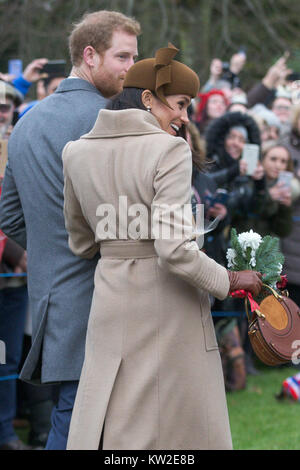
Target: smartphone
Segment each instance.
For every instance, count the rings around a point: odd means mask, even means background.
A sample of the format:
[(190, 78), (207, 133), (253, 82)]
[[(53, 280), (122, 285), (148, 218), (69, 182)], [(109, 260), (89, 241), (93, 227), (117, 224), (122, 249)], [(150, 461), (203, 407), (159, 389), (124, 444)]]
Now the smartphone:
[(259, 145), (255, 144), (245, 144), (243, 149), (242, 156), (242, 160), (246, 161), (247, 163), (247, 175), (251, 176), (256, 168), (258, 163), (260, 150)]
[(0, 139), (0, 177), (3, 177), (4, 175), (5, 170), (8, 156), (7, 151), (7, 146), (8, 140), (2, 139)]
[(23, 68), (23, 64), (22, 60), (18, 59), (12, 59), (8, 61), (8, 74), (13, 76), (18, 77), (22, 74)]
[(291, 187), (291, 183), (293, 178), (293, 172), (287, 171), (281, 171), (279, 175), (277, 183), (283, 183), (285, 187), (289, 188)]
[(245, 56), (246, 59), (247, 55), (247, 48), (245, 46), (241, 46), (238, 51), (238, 54), (241, 54)]
[(66, 74), (65, 70), (66, 66), (66, 61), (64, 60), (50, 60), (52, 61), (48, 61), (40, 70), (40, 73), (43, 74), (53, 75), (57, 75), (61, 74), (61, 76), (65, 76)]

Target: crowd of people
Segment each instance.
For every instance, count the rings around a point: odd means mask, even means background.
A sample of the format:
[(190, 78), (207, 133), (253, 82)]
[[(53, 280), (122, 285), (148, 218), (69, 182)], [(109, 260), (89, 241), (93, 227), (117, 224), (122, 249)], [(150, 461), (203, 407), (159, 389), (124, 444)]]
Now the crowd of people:
[[(9, 142), (0, 218), (0, 315), (0, 339), (6, 344), (6, 363), (0, 365), (0, 449), (21, 450), (31, 448), (64, 449), (84, 356), (86, 333), (92, 296), (94, 272), (99, 260), (99, 249), (89, 225), (94, 217), (83, 211), (84, 195), (80, 195), (80, 204), (74, 195), (76, 178), (64, 184), (62, 152), (67, 142), (76, 140), (93, 129), (94, 135), (86, 140), (90, 146), (101, 134), (101, 125), (109, 133), (106, 121), (94, 124), (101, 108), (118, 111), (137, 107), (137, 98), (128, 95), (113, 104), (109, 100), (121, 91), (132, 87), (155, 91), (161, 102), (170, 107), (161, 91), (154, 89), (147, 67), (129, 74), (137, 55), (137, 37), (140, 33), (140, 25), (134, 20), (117, 13), (115, 18), (94, 16), (92, 22), (108, 22), (112, 30), (112, 40), (103, 46), (103, 37), (91, 43), (82, 34), (85, 19), (74, 29), (70, 39), (71, 73), (43, 75), (43, 66), (49, 61), (45, 58), (33, 60), (18, 77), (0, 73), (0, 140)], [(269, 234), (279, 237), (285, 259), (284, 272), (287, 276), (290, 295), (299, 305), (300, 243), (299, 230), (300, 210), (300, 88), (287, 64), (288, 57), (285, 53), (266, 72), (264, 77), (248, 91), (243, 85), (243, 77), (247, 72), (247, 56), (243, 48), (233, 55), (227, 64), (216, 58), (212, 60), (208, 81), (194, 94), (195, 78), (185, 70), (177, 70), (191, 86), (179, 89), (172, 82), (167, 97), (180, 93), (193, 99), (180, 105), (186, 106), (188, 117), (180, 128), (175, 125), (169, 133), (185, 138), (192, 152), (193, 164), (191, 176), (191, 205), (204, 204), (205, 219), (209, 223), (218, 217), (219, 223), (214, 230), (206, 234), (202, 252), (222, 266), (227, 267), (226, 252), (230, 244), (230, 228), (235, 227), (238, 233), (252, 229), (262, 236)], [(244, 302), (224, 296), (227, 285), (220, 270), (220, 288), (208, 289), (216, 336), (221, 355), (226, 391), (245, 388), (247, 374), (258, 374), (247, 334), (247, 320), (243, 313), (238, 317), (232, 313), (242, 313)], [(98, 443), (105, 425), (107, 442), (115, 443), (110, 433), (122, 434), (111, 407), (104, 423), (92, 436)], [(15, 427), (23, 416), (30, 422), (29, 446), (17, 438)], [(143, 108), (156, 116), (159, 112), (156, 101), (142, 94)], [(256, 167), (250, 169), (245, 155), (250, 143), (258, 153)], [(76, 448), (78, 440), (85, 440), (73, 430), (77, 419), (80, 426), (80, 408), (74, 418), (70, 448)], [(129, 168), (120, 163), (113, 171), (119, 185), (125, 184), (118, 173), (121, 167), (126, 175)], [(112, 337), (106, 338), (99, 332), (104, 343), (122, 340), (111, 326)], [(110, 379), (115, 380), (120, 363), (111, 361), (112, 369)], [(227, 431), (225, 440), (216, 437), (216, 445), (230, 447)], [(36, 85), (36, 100), (27, 99), (30, 87)], [(73, 202), (65, 208), (66, 223), (64, 217), (64, 193)], [(142, 270), (134, 281), (143, 289)], [(157, 193), (167, 191), (157, 177)], [(96, 51), (100, 44), (105, 53), (103, 61)], [(80, 184), (91, 186), (86, 174)], [(116, 62), (116, 55), (120, 50), (124, 56)], [(110, 304), (110, 308), (122, 309), (120, 304)], [(112, 397), (112, 403), (118, 399), (119, 389)], [(27, 251), (30, 257), (27, 282)], [(176, 299), (175, 284), (170, 292)], [(108, 401), (110, 388), (103, 397)], [(134, 171), (135, 160), (128, 166)], [(105, 303), (98, 291), (99, 302)], [(5, 149), (0, 158), (6, 160)], [(149, 166), (145, 174), (154, 172)], [(22, 381), (15, 379), (20, 372)], [(78, 259), (77, 254), (89, 259)], [(91, 412), (98, 407), (94, 402)], [(126, 276), (131, 276), (129, 266)], [(134, 431), (131, 438), (138, 438)], [(30, 291), (29, 305), (27, 287)]]
[[(240, 76), (246, 64), (246, 53), (242, 50), (233, 55), (227, 67), (218, 59), (213, 59), (210, 68), (210, 77), (193, 103), (190, 115), (191, 121), (198, 135), (198, 143), (195, 147), (205, 163), (206, 181), (203, 180), (203, 169), (194, 168), (193, 179), (194, 200), (205, 204), (208, 220), (219, 215), (222, 222), (215, 231), (207, 235), (205, 247), (208, 254), (222, 264), (226, 266), (226, 251), (230, 244), (230, 228), (234, 227), (240, 233), (252, 230), (263, 236), (270, 235), (278, 237), (281, 242), (281, 248), (285, 258), (284, 272), (287, 276), (290, 295), (296, 302), (300, 302), (299, 289), (299, 242), (298, 231), (300, 199), (300, 176), (299, 165), (300, 153), (299, 138), (300, 112), (299, 89), (300, 83), (288, 67), (288, 54), (284, 54), (266, 72), (265, 76), (249, 90), (244, 89)], [(226, 385), (228, 390), (234, 390), (246, 387), (246, 374), (258, 374), (253, 362), (253, 354), (248, 340), (246, 319), (242, 317), (237, 320), (228, 313), (220, 317), (220, 312), (235, 312), (244, 310), (242, 301), (227, 299), (222, 302), (214, 301), (213, 308), (217, 312), (214, 320), (222, 355)], [(247, 144), (257, 145), (259, 156), (256, 168), (248, 171), (246, 158)], [(220, 190), (226, 194), (225, 199), (214, 199)]]

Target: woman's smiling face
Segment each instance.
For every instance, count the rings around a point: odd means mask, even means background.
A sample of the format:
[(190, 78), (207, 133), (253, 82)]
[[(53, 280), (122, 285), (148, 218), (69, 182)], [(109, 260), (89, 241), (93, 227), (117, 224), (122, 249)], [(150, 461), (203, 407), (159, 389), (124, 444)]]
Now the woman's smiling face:
[(155, 116), (163, 130), (172, 135), (177, 136), (180, 129), (183, 125), (188, 123), (189, 121), (187, 110), (191, 102), (191, 97), (187, 95), (182, 94), (174, 95), (170, 95), (166, 97), (166, 99), (171, 107), (171, 109), (152, 94), (151, 95), (151, 102), (147, 103), (143, 102), (146, 107), (149, 106), (151, 109), (151, 113)]
[(242, 133), (240, 132), (236, 129), (231, 129), (229, 133), (225, 139), (225, 149), (228, 154), (235, 160), (239, 159), (242, 153), (246, 140)]
[(262, 162), (267, 178), (272, 180), (278, 178), (281, 171), (286, 171), (288, 166), (289, 158), (289, 154), (287, 150), (283, 147), (277, 146), (279, 147), (274, 147), (269, 150), (264, 157)]

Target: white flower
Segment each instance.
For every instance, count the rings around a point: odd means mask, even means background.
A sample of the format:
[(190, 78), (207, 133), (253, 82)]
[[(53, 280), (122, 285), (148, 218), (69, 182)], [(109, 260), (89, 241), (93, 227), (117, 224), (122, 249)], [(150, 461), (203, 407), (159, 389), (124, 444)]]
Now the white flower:
[(238, 240), (242, 249), (244, 254), (246, 254), (247, 248), (251, 248), (251, 257), (249, 262), (251, 267), (255, 267), (256, 265), (256, 251), (262, 241), (262, 237), (257, 233), (253, 232), (252, 228), (249, 232), (244, 232), (238, 235)]
[(282, 271), (283, 267), (281, 263), (278, 263), (278, 274), (280, 275)]
[(226, 256), (228, 263), (228, 268), (234, 267), (234, 261), (236, 257), (236, 251), (234, 249), (230, 248), (228, 248), (226, 255)]
[(250, 247), (252, 251), (251, 255), (253, 256), (258, 248), (262, 240), (262, 237), (257, 233), (253, 232), (252, 228), (249, 232), (244, 232), (238, 235), (238, 240), (244, 252), (246, 251), (248, 247)]

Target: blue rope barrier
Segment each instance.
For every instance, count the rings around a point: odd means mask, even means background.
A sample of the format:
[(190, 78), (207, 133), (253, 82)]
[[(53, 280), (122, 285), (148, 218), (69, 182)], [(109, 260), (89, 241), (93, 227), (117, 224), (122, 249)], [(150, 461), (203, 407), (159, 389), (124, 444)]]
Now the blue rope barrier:
[(27, 275), (27, 273), (1, 273), (0, 276), (0, 278), (19, 277), (26, 277)]
[(19, 378), (19, 375), (15, 374), (13, 375), (11, 375), (0, 377), (0, 382), (3, 381), (14, 380)]
[(215, 317), (239, 317), (243, 315), (244, 315), (245, 312), (243, 311), (212, 311), (212, 316)]

